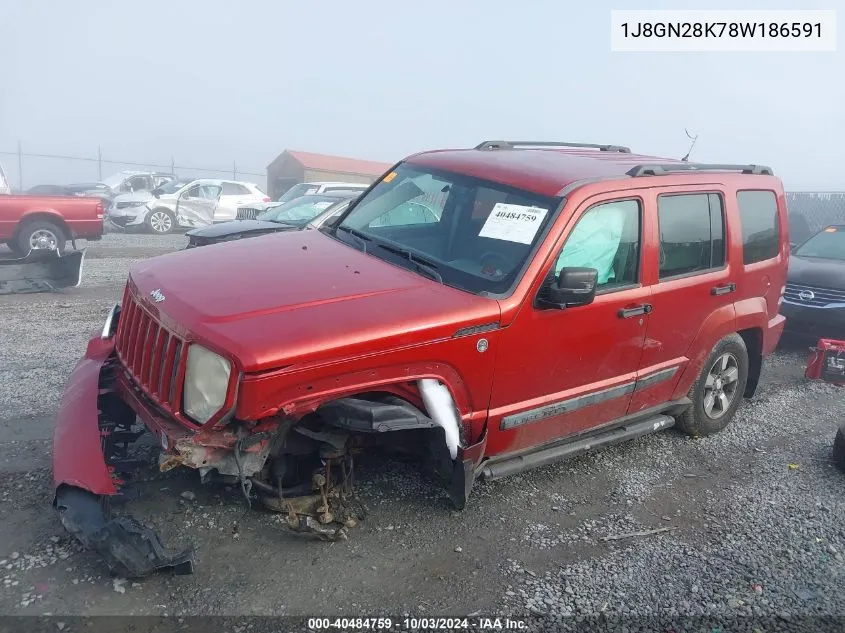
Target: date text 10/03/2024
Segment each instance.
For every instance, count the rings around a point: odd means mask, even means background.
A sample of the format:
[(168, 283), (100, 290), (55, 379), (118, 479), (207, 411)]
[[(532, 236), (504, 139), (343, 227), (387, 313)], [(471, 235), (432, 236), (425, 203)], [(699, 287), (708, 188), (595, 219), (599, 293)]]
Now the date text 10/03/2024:
[(493, 617), (455, 618), (421, 617), (385, 618), (362, 618), (309, 618), (307, 622), (308, 631), (377, 631), (406, 630), (410, 631), (491, 630), (522, 630), (527, 629), (527, 622), (517, 619)]
[(753, 38), (758, 37), (767, 38), (822, 38), (822, 22), (794, 22), (790, 23), (760, 22), (646, 22), (626, 23), (620, 25), (624, 38), (720, 38), (724, 37), (735, 38)]

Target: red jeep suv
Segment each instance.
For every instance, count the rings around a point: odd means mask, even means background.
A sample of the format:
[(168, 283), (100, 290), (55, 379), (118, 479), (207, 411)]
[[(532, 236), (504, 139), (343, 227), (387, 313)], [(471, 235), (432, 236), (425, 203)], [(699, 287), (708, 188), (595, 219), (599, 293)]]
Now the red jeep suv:
[[(54, 437), (55, 503), (63, 524), (123, 574), (138, 576), (166, 566), (190, 572), (190, 554), (166, 555), (154, 533), (127, 515), (109, 519), (100, 511), (101, 498), (123, 493), (128, 474), (136, 464), (127, 448), (147, 427), (160, 445), (159, 468), (190, 467), (204, 480), (231, 483), (286, 516), (290, 528), (342, 539), (359, 518), (350, 486), (354, 461), (374, 450), (410, 452), (443, 481), (454, 505), (463, 509), (476, 478), (494, 479), (595, 448), (675, 426), (698, 437), (716, 432), (728, 425), (742, 399), (755, 393), (763, 358), (775, 348), (785, 323), (778, 311), (784, 294), (789, 244), (783, 186), (769, 168), (755, 165), (701, 164), (636, 155), (626, 147), (573, 143), (485, 142), (472, 149), (432, 151), (410, 156), (386, 172), (327, 230), (278, 234), (173, 253), (134, 265), (123, 296), (69, 379)], [(414, 215), (401, 210), (418, 204), (432, 212)]]

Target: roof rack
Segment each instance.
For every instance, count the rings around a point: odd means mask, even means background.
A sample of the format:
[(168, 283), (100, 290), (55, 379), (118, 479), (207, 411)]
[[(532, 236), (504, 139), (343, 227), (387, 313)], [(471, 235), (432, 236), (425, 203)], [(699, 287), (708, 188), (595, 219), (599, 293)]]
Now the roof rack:
[(624, 146), (605, 144), (597, 144), (570, 142), (533, 141), (484, 141), (474, 148), (480, 150), (515, 149), (521, 147), (563, 147), (580, 148), (597, 149), (601, 151), (625, 153), (631, 153), (630, 148)]
[(718, 164), (684, 163), (681, 164), (673, 163), (667, 164), (642, 164), (631, 168), (626, 174), (633, 177), (666, 175), (675, 172), (700, 171), (738, 171), (744, 174), (761, 175), (774, 175), (772, 169), (766, 166), (749, 164)]

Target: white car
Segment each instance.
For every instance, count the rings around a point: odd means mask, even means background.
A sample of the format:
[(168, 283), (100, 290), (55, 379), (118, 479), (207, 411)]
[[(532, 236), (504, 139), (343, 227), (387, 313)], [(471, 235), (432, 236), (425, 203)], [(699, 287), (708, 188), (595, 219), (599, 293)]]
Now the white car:
[(5, 194), (11, 194), (11, 188), (3, 168), (2, 164), (0, 164), (0, 195)]
[(151, 192), (142, 192), (117, 196), (109, 207), (108, 218), (114, 224), (123, 228), (146, 228), (150, 233), (167, 234), (179, 227), (201, 227), (212, 223), (229, 221), (235, 219), (238, 206), (245, 203), (270, 201), (269, 197), (253, 183), (214, 179), (180, 179), (168, 183)]

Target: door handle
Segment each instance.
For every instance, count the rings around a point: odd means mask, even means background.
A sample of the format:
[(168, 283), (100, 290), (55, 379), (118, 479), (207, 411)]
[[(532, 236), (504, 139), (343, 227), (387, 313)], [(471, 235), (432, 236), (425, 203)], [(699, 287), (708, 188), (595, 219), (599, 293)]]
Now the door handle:
[(619, 310), (618, 315), (621, 318), (630, 318), (641, 315), (651, 313), (652, 309), (652, 304), (642, 304), (636, 307), (628, 308), (624, 308)]
[(736, 283), (730, 283), (725, 285), (713, 287), (711, 290), (711, 295), (718, 296), (728, 294), (736, 290)]

